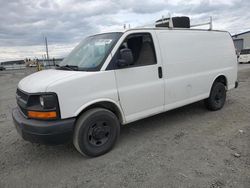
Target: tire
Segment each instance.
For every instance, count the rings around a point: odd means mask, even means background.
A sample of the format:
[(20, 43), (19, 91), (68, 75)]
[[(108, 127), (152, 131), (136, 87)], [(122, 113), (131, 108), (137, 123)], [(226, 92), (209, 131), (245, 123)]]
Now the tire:
[(77, 120), (74, 132), (73, 139), (73, 143), (75, 147), (81, 154), (86, 155), (92, 157), (96, 157), (104, 154), (111, 150), (115, 144), (117, 140), (120, 133), (120, 124), (118, 119), (114, 113), (108, 110), (101, 108), (94, 108), (82, 114)]
[(226, 98), (226, 88), (224, 84), (220, 82), (215, 82), (212, 87), (209, 98), (205, 99), (205, 106), (206, 106), (208, 110), (214, 111), (219, 110), (224, 106)]

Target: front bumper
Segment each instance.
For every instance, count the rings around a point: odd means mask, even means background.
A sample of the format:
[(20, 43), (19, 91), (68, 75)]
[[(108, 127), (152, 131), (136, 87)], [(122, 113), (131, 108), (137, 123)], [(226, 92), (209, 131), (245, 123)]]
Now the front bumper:
[(68, 142), (72, 137), (74, 128), (75, 120), (75, 118), (72, 118), (64, 120), (58, 120), (46, 121), (30, 119), (25, 118), (20, 112), (18, 108), (14, 108), (12, 112), (12, 115), (14, 123), (18, 132), (22, 137), (23, 139), (34, 143), (51, 144), (60, 144)]

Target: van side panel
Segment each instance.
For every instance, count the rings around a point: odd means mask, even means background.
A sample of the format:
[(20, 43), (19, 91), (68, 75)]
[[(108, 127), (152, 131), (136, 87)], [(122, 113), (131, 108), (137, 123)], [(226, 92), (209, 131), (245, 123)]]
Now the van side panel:
[(165, 90), (165, 110), (171, 109), (177, 107), (203, 99), (207, 98), (209, 96), (210, 90), (214, 80), (220, 75), (226, 75), (228, 89), (232, 89), (234, 86), (237, 79), (237, 61), (232, 40), (229, 34), (225, 32), (202, 31), (196, 30), (157, 30), (156, 33), (161, 51), (161, 56), (164, 66)]

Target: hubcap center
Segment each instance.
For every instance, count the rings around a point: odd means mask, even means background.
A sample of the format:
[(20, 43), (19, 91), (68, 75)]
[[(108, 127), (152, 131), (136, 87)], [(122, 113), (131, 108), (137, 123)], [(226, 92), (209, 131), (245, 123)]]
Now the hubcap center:
[(93, 135), (94, 139), (98, 139), (97, 140), (101, 139), (105, 137), (105, 130), (103, 128), (99, 127), (95, 128), (93, 131)]

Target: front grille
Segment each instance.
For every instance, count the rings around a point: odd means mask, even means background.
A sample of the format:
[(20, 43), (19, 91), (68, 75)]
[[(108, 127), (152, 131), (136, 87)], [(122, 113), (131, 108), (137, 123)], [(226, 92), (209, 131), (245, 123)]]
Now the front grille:
[(27, 109), (26, 111), (28, 101), (29, 95), (18, 89), (17, 88), (16, 96), (17, 104), (20, 110), (23, 114), (23, 115), (27, 117)]
[(19, 89), (18, 88), (16, 93), (17, 95), (18, 96), (22, 99), (27, 102), (28, 100), (28, 95)]

